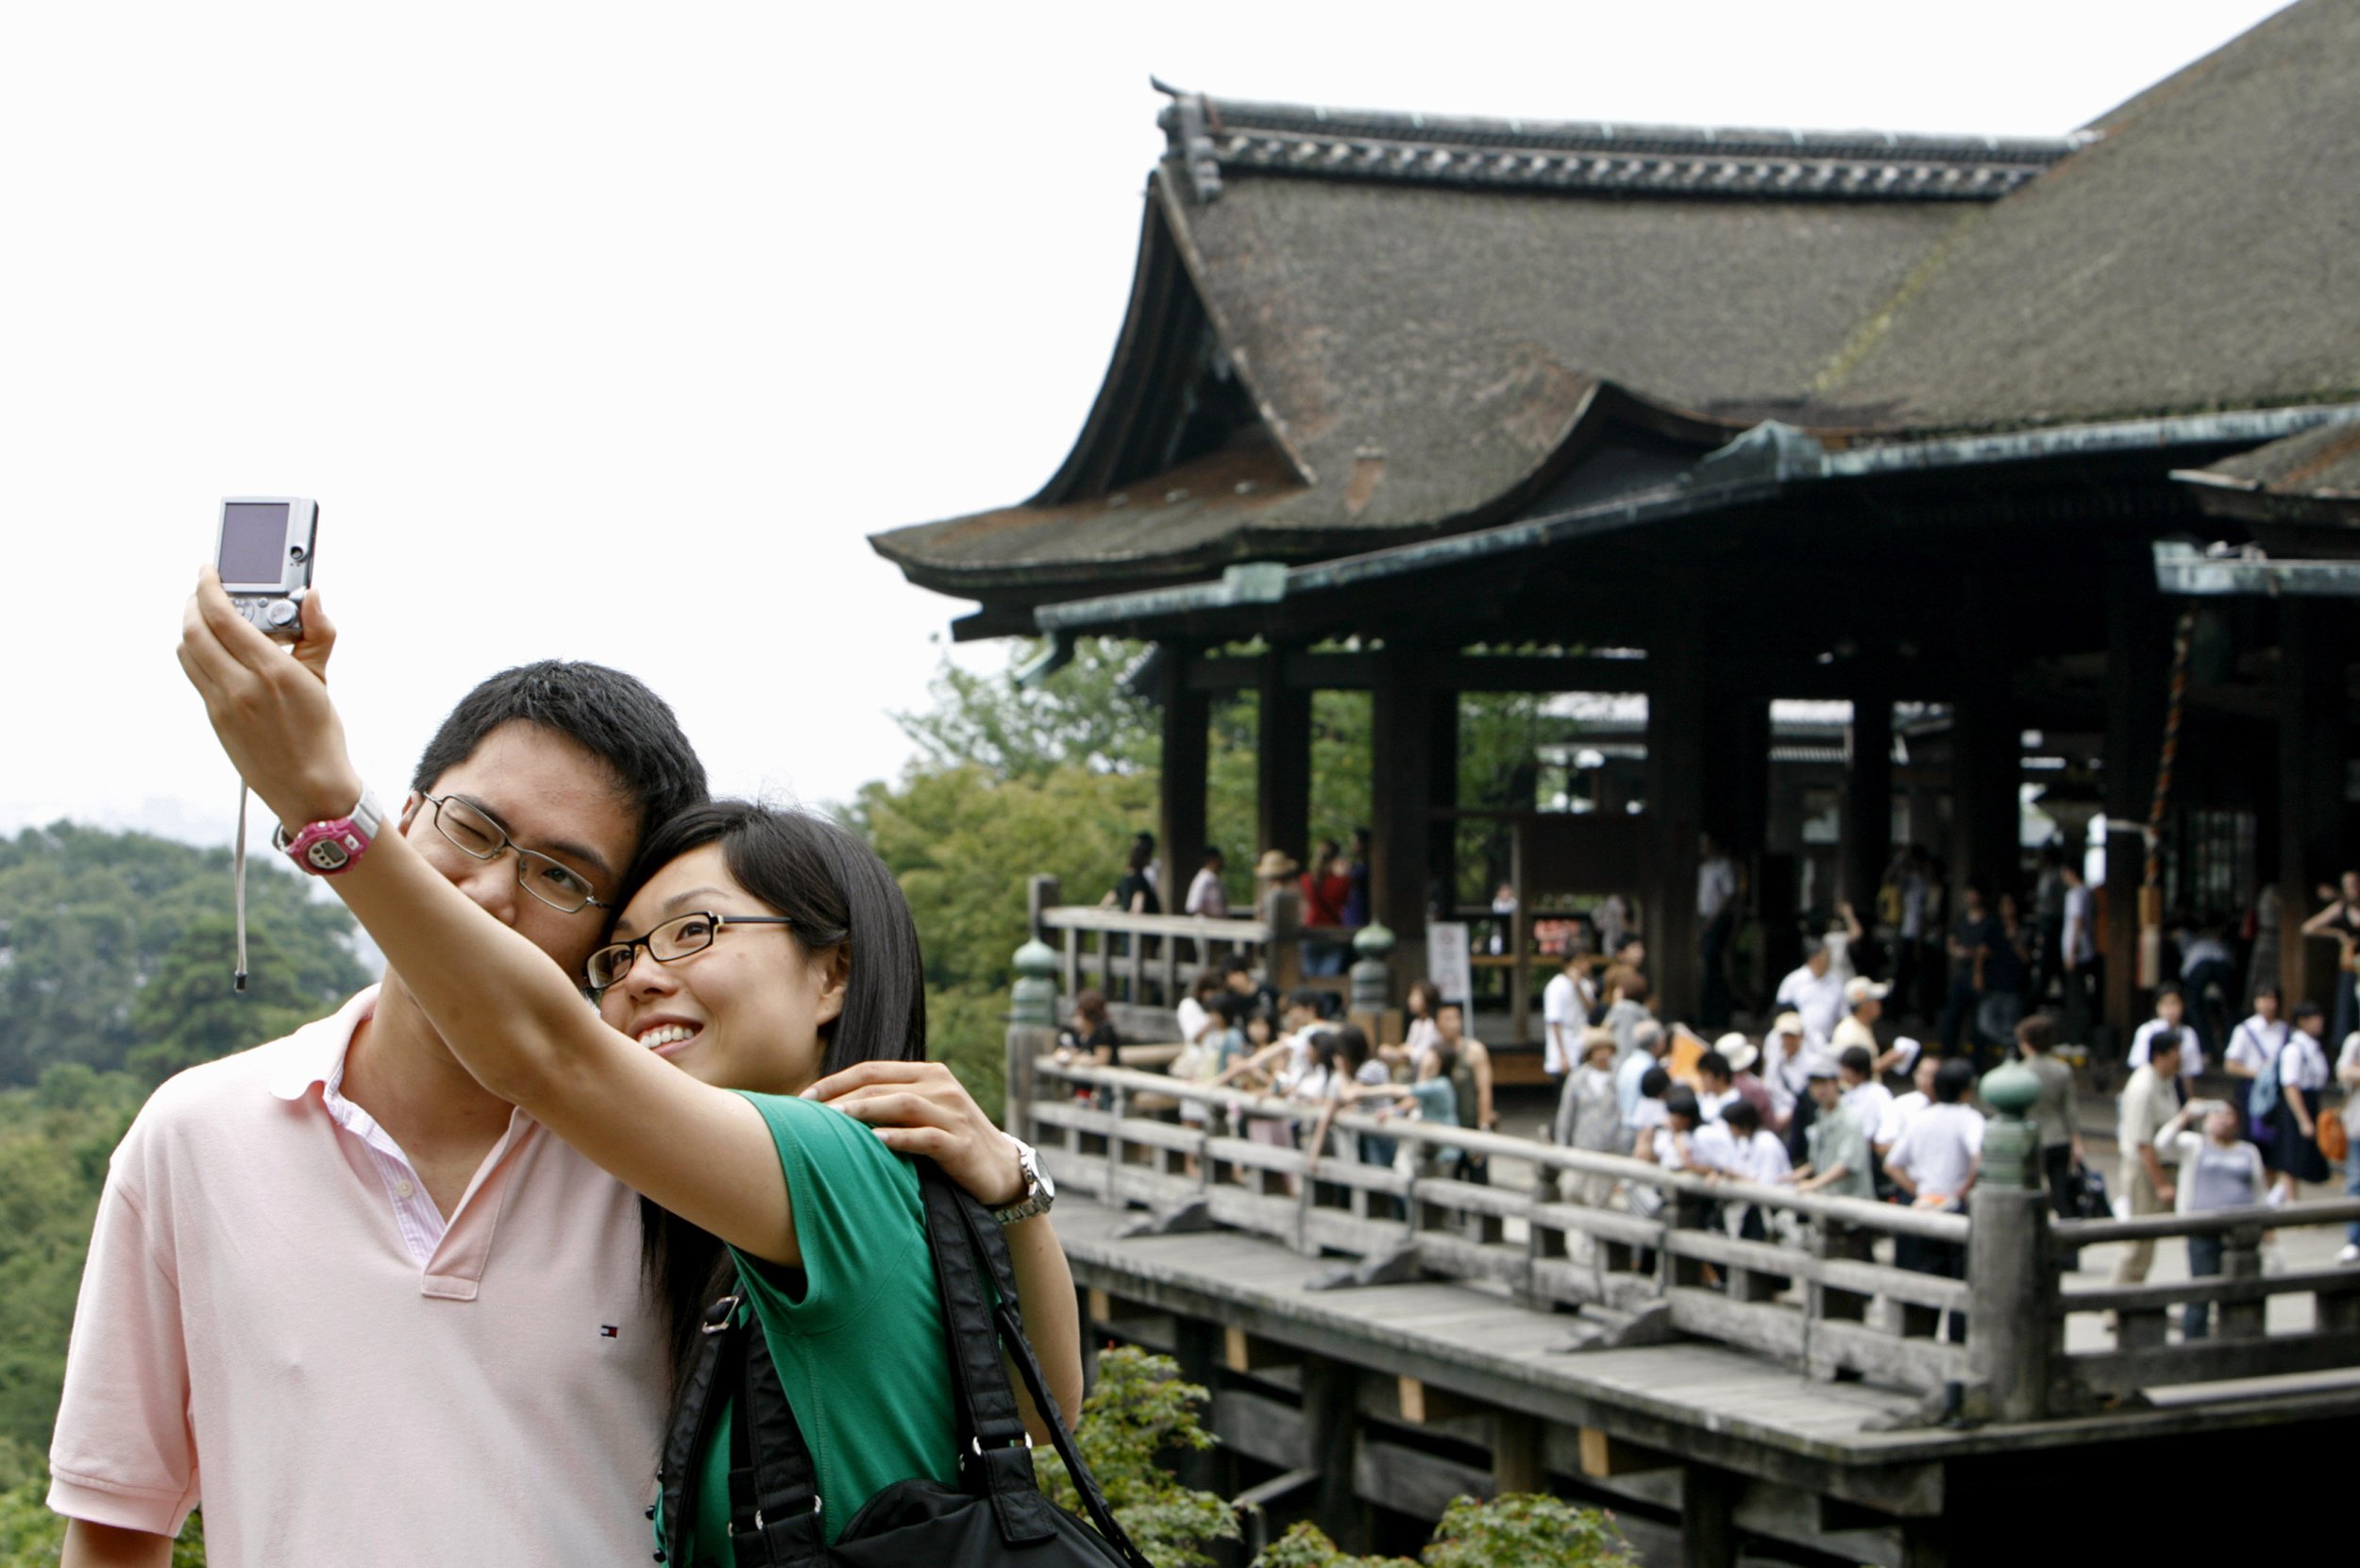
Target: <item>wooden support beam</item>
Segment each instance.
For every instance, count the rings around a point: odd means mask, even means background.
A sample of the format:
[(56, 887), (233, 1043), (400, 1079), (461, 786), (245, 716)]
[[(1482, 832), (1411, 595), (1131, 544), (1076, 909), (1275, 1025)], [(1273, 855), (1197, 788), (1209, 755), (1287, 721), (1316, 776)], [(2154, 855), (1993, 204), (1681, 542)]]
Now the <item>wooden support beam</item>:
[[(1459, 801), (1460, 689), (1453, 684), (1440, 684), (1430, 692), (1428, 790), (1429, 807), (1436, 813), (1456, 809)], [(1438, 816), (1430, 824), (1427, 861), (1430, 874), (1442, 888), (1445, 908), (1458, 901), (1457, 822)]]
[(1583, 1475), (1596, 1479), (1609, 1479), (1627, 1475), (1675, 1467), (1681, 1462), (1677, 1456), (1616, 1438), (1597, 1428), (1583, 1427), (1578, 1430), (1579, 1465)]
[(1357, 1370), (1349, 1363), (1313, 1357), (1303, 1359), (1302, 1399), (1306, 1466), (1321, 1473), (1313, 1512), (1315, 1521), (1339, 1546), (1349, 1552), (1366, 1552), (1372, 1536), (1370, 1511), (1359, 1494), (1358, 1464), (1361, 1428), (1357, 1397)]
[(1893, 705), (1890, 696), (1880, 686), (1860, 689), (1852, 695), (1854, 712), (1848, 738), (1846, 802), (1841, 891), (1858, 911), (1870, 911), (1893, 849)]
[(1707, 671), (1701, 629), (1686, 617), (1671, 625), (1649, 663), (1658, 668), (1649, 704), (1645, 795), (1643, 822), (1644, 882), (1642, 891), (1647, 955), (1657, 1014), (1665, 1018), (1694, 1018), (1698, 999), (1700, 971), (1696, 900), (1699, 832), (1704, 828), (1707, 709)]
[(2320, 738), (2342, 735), (2347, 723), (2346, 675), (2353, 651), (2351, 606), (2334, 601), (2286, 599), (2280, 603), (2277, 707), (2279, 727), (2279, 838), (2274, 856), (2281, 905), (2281, 975), (2288, 1003), (2305, 998), (2325, 1003), (2335, 985), (2336, 947), (2331, 942), (2306, 940), (2300, 936), (2300, 924), (2314, 908), (2313, 886), (2334, 881), (2347, 866), (2344, 748)]
[(1284, 680), (1284, 652), (1274, 649), (1260, 656), (1257, 662), (1257, 725), (1256, 750), (1257, 832), (1256, 853), (1275, 848), (1301, 861), (1308, 854), (1311, 736), (1310, 692)]
[(1546, 1490), (1543, 1458), (1542, 1425), (1538, 1419), (1519, 1413), (1501, 1411), (1492, 1416), (1492, 1477), (1499, 1493), (1538, 1493)]
[(1381, 652), (1372, 705), (1372, 820), (1371, 900), (1373, 919), (1392, 930), (1398, 942), (1392, 957), (1396, 993), (1424, 974), (1424, 934), (1432, 831), (1429, 754), (1434, 741), (1432, 691), (1424, 664), (1430, 652), (1410, 644), (1391, 643)]
[(1245, 1330), (1229, 1324), (1223, 1328), (1223, 1365), (1232, 1373), (1248, 1374), (1271, 1367), (1293, 1366), (1302, 1360), (1300, 1354), (1285, 1346), (1249, 1335)]
[(2171, 632), (2169, 610), (2155, 589), (2151, 557), (2143, 545), (2128, 544), (2109, 551), (2104, 599), (2107, 621), (2105, 783), (2107, 835), (2102, 1018), (2115, 1033), (2116, 1059), (2127, 1050), (2130, 1031), (2148, 1015), (2138, 979), (2138, 897), (2145, 855), (2142, 829), (2151, 805), (2166, 710)]
[(1733, 1514), (1741, 1481), (1731, 1474), (1707, 1465), (1687, 1465), (1682, 1488), (1681, 1534), (1683, 1568), (1737, 1568), (1739, 1541)]
[(1952, 865), (1958, 885), (1978, 878), (1989, 888), (1990, 906), (1996, 910), (1998, 894), (2016, 885), (2020, 856), (2018, 788), (2021, 777), (2021, 730), (2011, 689), (2011, 648), (2004, 596), (1989, 591), (1979, 577), (1967, 580), (1965, 612), (1960, 616), (1959, 691), (1953, 710)]
[(1209, 698), (1189, 686), (1187, 671), (1199, 656), (1195, 649), (1167, 644), (1162, 651), (1162, 754), (1160, 767), (1162, 898), (1165, 912), (1179, 913), (1182, 900), (1204, 854), (1206, 817), (1206, 792), (1209, 749)]
[(1396, 1379), (1397, 1406), (1402, 1421), (1409, 1425), (1422, 1425), (1486, 1412), (1489, 1408), (1483, 1402), (1471, 1399), (1446, 1389), (1437, 1388), (1413, 1377), (1402, 1376)]

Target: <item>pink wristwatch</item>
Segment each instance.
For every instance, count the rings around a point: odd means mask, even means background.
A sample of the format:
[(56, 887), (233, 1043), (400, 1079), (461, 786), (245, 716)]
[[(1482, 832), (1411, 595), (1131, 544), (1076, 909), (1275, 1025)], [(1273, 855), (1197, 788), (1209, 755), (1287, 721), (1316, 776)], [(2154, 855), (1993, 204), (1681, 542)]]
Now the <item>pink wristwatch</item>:
[(384, 817), (383, 807), (365, 786), (359, 801), (346, 817), (309, 823), (290, 838), (282, 825), (274, 831), (273, 846), (287, 853), (304, 871), (323, 875), (335, 875), (348, 868), (362, 857), (379, 832)]

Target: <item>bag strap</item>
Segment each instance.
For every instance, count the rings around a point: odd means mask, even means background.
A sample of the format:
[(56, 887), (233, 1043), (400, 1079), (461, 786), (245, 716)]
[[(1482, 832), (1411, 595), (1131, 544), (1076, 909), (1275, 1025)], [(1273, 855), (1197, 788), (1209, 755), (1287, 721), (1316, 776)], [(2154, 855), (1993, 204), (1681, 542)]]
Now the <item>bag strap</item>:
[(961, 1456), (961, 1474), (976, 1481), (993, 1508), (1003, 1543), (1011, 1547), (1047, 1541), (1055, 1533), (1054, 1509), (1038, 1491), (1031, 1461), (1030, 1440), (1001, 1363), (993, 1315), (977, 1258), (966, 1245), (958, 1215), (959, 1192), (928, 1163), (920, 1167), (929, 1244), (943, 1310), (956, 1407), (969, 1451)]
[(729, 1483), (732, 1551), (737, 1568), (784, 1568), (826, 1562), (826, 1547), (815, 1468), (758, 1323), (733, 1330), (737, 1402), (732, 1427)]
[(717, 1299), (706, 1311), (696, 1356), (665, 1445), (658, 1476), (663, 1512), (665, 1558), (672, 1563), (683, 1563), (693, 1515), (698, 1458), (704, 1453), (716, 1415), (727, 1400), (730, 1379), (723, 1374), (733, 1334), (731, 1329), (742, 1297), (734, 1293)]
[[(1026, 1435), (998, 1352), (1003, 1348), (1050, 1429), (1053, 1442), (1098, 1532), (1132, 1568), (1154, 1568), (1122, 1528), (1082, 1457), (1023, 1328), (1012, 1266), (1002, 1228), (967, 1191), (953, 1185), (930, 1160), (919, 1163), (930, 1242), (943, 1293), (947, 1324), (956, 1320), (950, 1333), (961, 1391), (986, 1385), (986, 1404), (996, 1414), (1003, 1405), (1014, 1425), (1013, 1438), (1026, 1446), (977, 1447), (995, 1507), (1002, 1512), (1003, 1541), (1019, 1543), (1007, 1529), (1005, 1498), (1025, 1497), (1017, 1507), (1026, 1518), (1054, 1508), (1038, 1492)], [(980, 1272), (987, 1271), (998, 1302), (986, 1313)], [(973, 1431), (979, 1444), (990, 1443), (979, 1425)], [(1014, 1456), (1013, 1459), (994, 1461), (993, 1454)], [(954, 1282), (960, 1292), (953, 1307)]]

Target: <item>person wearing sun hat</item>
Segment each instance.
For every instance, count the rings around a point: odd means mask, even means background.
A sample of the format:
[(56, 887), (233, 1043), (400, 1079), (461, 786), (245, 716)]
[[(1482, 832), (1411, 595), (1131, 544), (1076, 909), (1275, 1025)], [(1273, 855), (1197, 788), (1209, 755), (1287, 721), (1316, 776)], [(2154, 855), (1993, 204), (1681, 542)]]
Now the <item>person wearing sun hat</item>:
[(1722, 1036), (1699, 1066), (1702, 1072), (1716, 1059), (1727, 1070), (1720, 1081), (1707, 1084), (1719, 1109), (1726, 1109), (1727, 1104), (1740, 1099), (1753, 1106), (1759, 1115), (1761, 1126), (1775, 1135), (1783, 1134), (1786, 1119), (1775, 1104), (1769, 1089), (1754, 1071), (1761, 1058), (1761, 1052), (1743, 1033), (1731, 1032)]

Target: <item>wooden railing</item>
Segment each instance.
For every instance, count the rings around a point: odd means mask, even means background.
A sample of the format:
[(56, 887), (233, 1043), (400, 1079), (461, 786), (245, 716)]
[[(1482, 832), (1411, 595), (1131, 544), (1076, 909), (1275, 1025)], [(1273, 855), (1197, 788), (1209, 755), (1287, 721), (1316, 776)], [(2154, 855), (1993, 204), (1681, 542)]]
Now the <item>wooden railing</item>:
[[(2343, 1200), (2132, 1218), (2058, 1222), (2051, 1229), (2052, 1260), (2057, 1263), (2081, 1247), (2109, 1242), (2162, 1241), (2195, 1237), (2218, 1237), (2223, 1244), (2222, 1273), (2173, 1282), (2059, 1291), (2049, 1307), (2062, 1334), (2065, 1319), (2076, 1314), (2112, 1314), (2116, 1324), (2113, 1348), (2065, 1355), (2062, 1381), (2099, 1396), (2122, 1395), (2151, 1387), (2297, 1374), (2360, 1366), (2360, 1268), (2343, 1267), (2269, 1273), (2263, 1269), (2263, 1239), (2267, 1233), (2360, 1221), (2360, 1201)], [(2170, 1341), (2172, 1323), (2194, 1304), (2212, 1308), (2206, 1337)], [(2285, 1321), (2273, 1332), (2268, 1310), (2275, 1300), (2292, 1306), (2308, 1297), (2309, 1325)], [(2300, 1319), (2300, 1310), (2281, 1310), (2282, 1319)]]
[[(1388, 1138), (1415, 1155), (1388, 1165), (1298, 1147), (1319, 1107), (1133, 1071), (1054, 1062), (1046, 1030), (1019, 1024), (1009, 1035), (1009, 1127), (1038, 1145), (1058, 1185), (1113, 1205), (1144, 1207), (1146, 1229), (1222, 1227), (1357, 1261), (1360, 1282), (1429, 1277), (1494, 1281), (1537, 1308), (1579, 1307), (1619, 1343), (1677, 1332), (1785, 1358), (1818, 1379), (1851, 1374), (1929, 1393), (1929, 1416), (2024, 1420), (2077, 1414), (2145, 1390), (2360, 1366), (2360, 1268), (2264, 1273), (2263, 1233), (2360, 1221), (2360, 1200), (2105, 1221), (2052, 1222), (2032, 1169), (2033, 1128), (2013, 1111), (1993, 1118), (1971, 1217), (1672, 1172), (1639, 1161), (1477, 1131), (1346, 1113), (1331, 1123), (1348, 1137)], [(2223, 1237), (2223, 1274), (2119, 1289), (2065, 1289), (2063, 1279), (2076, 1252), (2100, 1243)], [(1896, 1267), (1896, 1250), (1917, 1241), (1967, 1246), (1966, 1279)], [(1455, 1149), (1529, 1171), (1523, 1188), (1475, 1184), (1451, 1174), (1444, 1152)], [(2067, 1350), (2067, 1319), (2102, 1312), (2116, 1324), (2110, 1346)], [(2198, 1302), (2213, 1307), (2208, 1338), (2174, 1340), (2172, 1320)], [(1740, 1239), (1725, 1222), (1742, 1205), (1756, 1208), (1775, 1240)], [(1290, 1128), (1281, 1141), (1241, 1136), (1255, 1121)], [(1944, 1338), (1944, 1314), (1964, 1314), (1965, 1344)], [(1203, 1121), (1176, 1119), (1182, 1101), (1205, 1106)]]
[[(1302, 1252), (1360, 1258), (1366, 1279), (1422, 1276), (1496, 1281), (1536, 1307), (1581, 1307), (1622, 1342), (1682, 1332), (1792, 1358), (1824, 1379), (1849, 1373), (1927, 1391), (1964, 1377), (1967, 1348), (1938, 1338), (1938, 1319), (1969, 1307), (1965, 1283), (1877, 1261), (1878, 1244), (1903, 1237), (1959, 1243), (1968, 1235), (1965, 1218), (1673, 1172), (1644, 1162), (1480, 1132), (1354, 1114), (1335, 1116), (1333, 1127), (1351, 1137), (1386, 1138), (1418, 1151), (1406, 1171), (1239, 1135), (1256, 1120), (1299, 1127), (1316, 1119), (1317, 1108), (1129, 1070), (1064, 1065), (1039, 1057), (1029, 1063), (1028, 1099), (1010, 1108), (1061, 1186), (1111, 1204), (1144, 1206), (1163, 1226), (1220, 1225), (1278, 1240)], [(1484, 1185), (1449, 1175), (1446, 1150), (1529, 1164), (1538, 1179), (1528, 1190)], [(1797, 1227), (1803, 1245), (1738, 1239), (1719, 1218), (1750, 1204), (1778, 1230)], [(1659, 1195), (1654, 1215), (1578, 1201), (1600, 1185)], [(1169, 1106), (1183, 1100), (1207, 1106), (1203, 1124), (1134, 1112), (1134, 1102)]]
[(1257, 914), (1250, 918), (1213, 919), (1186, 915), (1142, 915), (1108, 906), (1062, 904), (1058, 879), (1043, 876), (1033, 879), (1029, 896), (1030, 916), (1037, 936), (1058, 953), (1061, 993), (1069, 998), (1086, 986), (1097, 989), (1112, 1003), (1169, 1008), (1176, 1004), (1205, 968), (1221, 969), (1231, 956), (1243, 956), (1258, 978), (1283, 991), (1302, 984), (1345, 995), (1350, 987), (1346, 973), (1305, 975), (1305, 944), (1323, 944), (1342, 953), (1348, 969), (1354, 930), (1302, 925), (1300, 894), (1286, 886), (1268, 892)]

